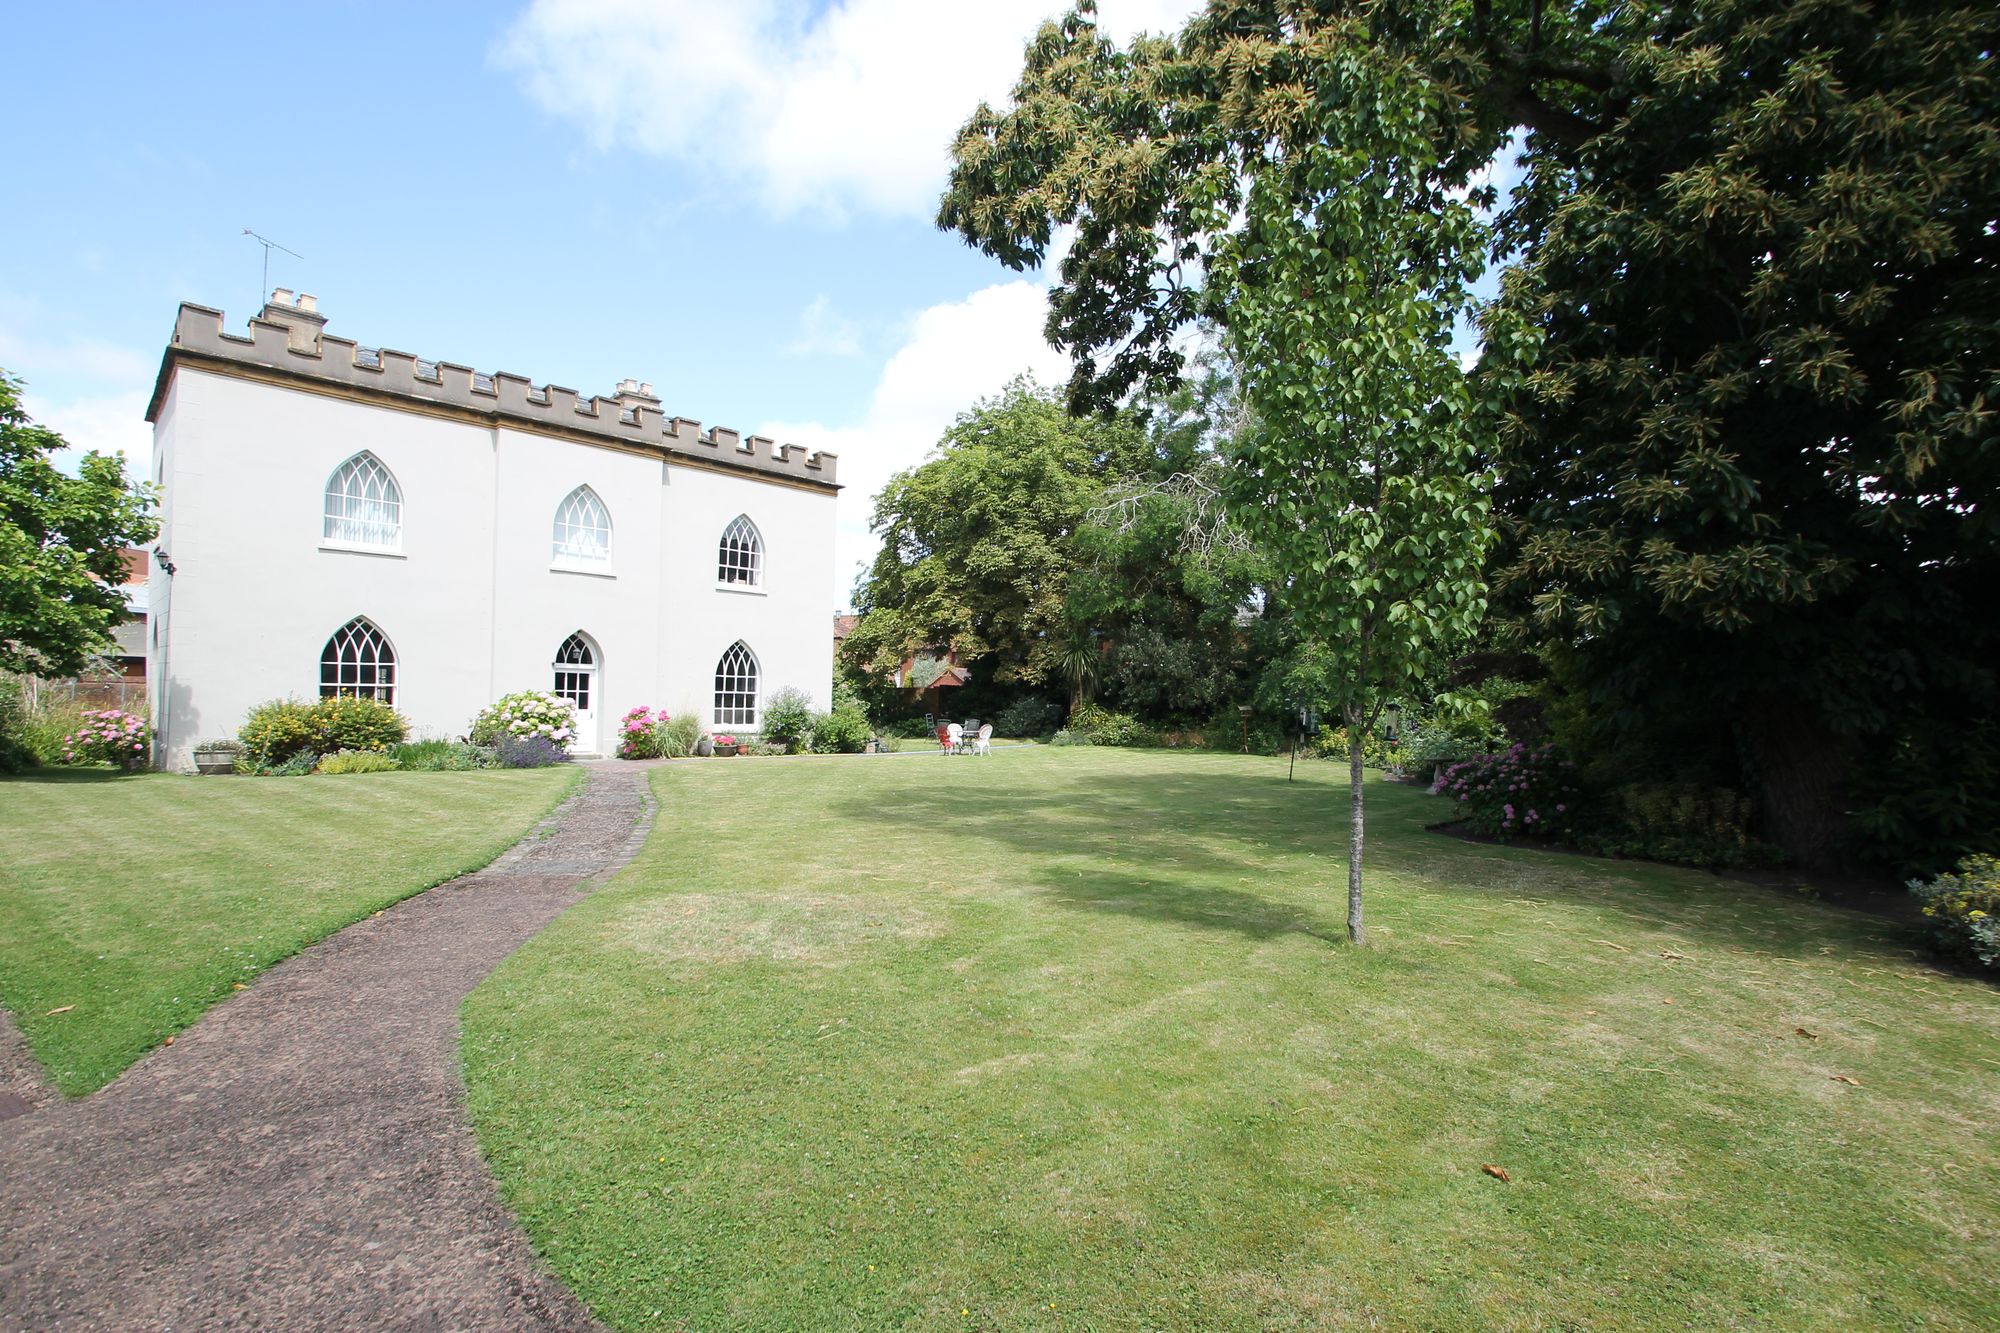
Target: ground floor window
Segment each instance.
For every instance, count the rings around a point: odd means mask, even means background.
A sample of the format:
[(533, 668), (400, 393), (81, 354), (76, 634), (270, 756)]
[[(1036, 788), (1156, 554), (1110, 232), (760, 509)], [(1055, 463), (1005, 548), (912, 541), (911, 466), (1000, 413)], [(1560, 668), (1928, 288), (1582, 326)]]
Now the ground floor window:
[(393, 648), (379, 630), (364, 617), (356, 617), (343, 626), (328, 640), (322, 654), (320, 697), (366, 697), (394, 706), (396, 682), (396, 661)]
[(579, 714), (589, 713), (591, 709), (591, 696), (595, 673), (595, 658), (589, 643), (579, 632), (568, 637), (560, 647), (554, 661), (553, 693), (570, 702)]
[(757, 726), (758, 674), (756, 662), (746, 645), (739, 640), (724, 653), (716, 669), (713, 709), (713, 724), (717, 727), (753, 727)]

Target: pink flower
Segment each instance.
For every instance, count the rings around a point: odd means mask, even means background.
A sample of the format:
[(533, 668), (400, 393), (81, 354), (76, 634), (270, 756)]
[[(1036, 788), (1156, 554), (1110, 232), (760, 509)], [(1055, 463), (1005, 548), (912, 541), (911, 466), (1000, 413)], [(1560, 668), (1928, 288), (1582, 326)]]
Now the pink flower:
[(1515, 814), (1514, 806), (1510, 803), (1503, 805), (1503, 810), (1506, 818), (1509, 822), (1514, 818)]

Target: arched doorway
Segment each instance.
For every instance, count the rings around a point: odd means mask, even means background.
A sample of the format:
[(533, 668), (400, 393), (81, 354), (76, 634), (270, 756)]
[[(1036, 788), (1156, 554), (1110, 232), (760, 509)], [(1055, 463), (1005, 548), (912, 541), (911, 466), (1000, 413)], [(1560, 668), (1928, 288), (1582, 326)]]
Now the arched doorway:
[(601, 655), (593, 641), (579, 630), (566, 638), (558, 649), (553, 662), (553, 693), (571, 703), (576, 717), (576, 737), (571, 750), (583, 753), (598, 753), (599, 674), (601, 669)]

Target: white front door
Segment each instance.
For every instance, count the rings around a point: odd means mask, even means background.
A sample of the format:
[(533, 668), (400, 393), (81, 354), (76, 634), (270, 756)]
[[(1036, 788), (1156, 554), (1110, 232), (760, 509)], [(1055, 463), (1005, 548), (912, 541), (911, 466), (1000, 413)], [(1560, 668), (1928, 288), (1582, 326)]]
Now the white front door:
[(566, 639), (558, 651), (553, 664), (553, 693), (569, 701), (574, 711), (576, 736), (570, 748), (577, 753), (594, 753), (598, 751), (598, 656), (591, 642), (579, 631)]

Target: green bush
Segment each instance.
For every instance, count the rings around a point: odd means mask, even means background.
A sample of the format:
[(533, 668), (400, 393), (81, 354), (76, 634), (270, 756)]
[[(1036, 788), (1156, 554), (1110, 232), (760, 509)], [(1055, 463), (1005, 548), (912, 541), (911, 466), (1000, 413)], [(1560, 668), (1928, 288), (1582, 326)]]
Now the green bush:
[(573, 705), (567, 700), (547, 691), (521, 691), (503, 697), (482, 711), (471, 723), (469, 738), (472, 743), (483, 746), (495, 746), (504, 738), (522, 739), (540, 736), (566, 752), (575, 739)]
[(761, 715), (760, 738), (763, 742), (803, 748), (809, 744), (814, 721), (810, 697), (798, 689), (788, 687), (775, 692), (765, 703)]
[(1579, 797), (1574, 766), (1551, 744), (1531, 750), (1518, 742), (1502, 753), (1479, 756), (1446, 769), (1437, 790), (1456, 804), (1458, 817), (1475, 831), (1503, 840), (1517, 836), (1567, 842), (1578, 821)]
[(670, 758), (685, 758), (694, 754), (702, 735), (702, 728), (692, 708), (683, 708), (655, 731), (661, 757)]
[(2000, 970), (2000, 857), (1974, 854), (1959, 860), (1954, 872), (1941, 875), (1930, 881), (1910, 880), (1909, 887), (1918, 900), (1936, 946), (1946, 955), (1992, 970)]
[(1636, 783), (1617, 788), (1603, 803), (1597, 825), (1576, 840), (1582, 845), (1600, 854), (1719, 868), (1769, 864), (1779, 859), (1779, 852), (1750, 836), (1754, 810), (1749, 799), (1731, 790), (1694, 784)]
[(17, 773), (36, 764), (37, 760), (24, 735), (27, 720), (25, 703), (20, 680), (10, 677), (0, 677), (0, 773)]
[(269, 701), (252, 709), (238, 732), (238, 740), (243, 744), (246, 754), (258, 770), (272, 768), (312, 748), (314, 732), (310, 705), (295, 699), (279, 699)]
[(1154, 743), (1154, 736), (1138, 719), (1128, 714), (1110, 712), (1095, 703), (1083, 703), (1071, 712), (1067, 729), (1073, 736), (1078, 733), (1088, 737), (1089, 743), (1102, 746), (1146, 746)]
[(935, 739), (935, 728), (922, 717), (900, 719), (889, 724), (887, 734), (892, 737), (904, 739)]
[(410, 771), (469, 771), (493, 766), (495, 761), (490, 752), (472, 745), (439, 739), (398, 744), (389, 753), (399, 769)]
[(395, 771), (400, 765), (388, 754), (372, 750), (348, 750), (328, 755), (320, 761), (316, 771), (324, 775), (338, 775)]
[(315, 772), (320, 761), (319, 755), (309, 749), (297, 751), (280, 763), (255, 768), (256, 775), (279, 777), (311, 775)]
[(313, 748), (326, 755), (347, 751), (385, 752), (406, 739), (409, 724), (389, 705), (371, 698), (344, 696), (323, 698), (310, 707)]
[(859, 753), (865, 748), (870, 735), (870, 727), (866, 716), (858, 706), (848, 705), (830, 713), (815, 716), (811, 726), (812, 748), (815, 753)]
[(50, 690), (42, 689), (36, 701), (23, 707), (19, 734), (20, 742), (40, 766), (62, 765), (68, 739), (84, 726), (86, 707), (71, 698), (55, 698)]
[(1089, 733), (1063, 728), (1052, 734), (1048, 743), (1053, 746), (1090, 746), (1093, 742)]
[(1037, 696), (1026, 696), (1016, 700), (1000, 710), (993, 720), (996, 735), (1012, 738), (1037, 737), (1049, 734), (1062, 719), (1062, 706), (1057, 702)]
[(324, 698), (310, 703), (295, 699), (271, 700), (252, 709), (237, 736), (257, 770), (275, 767), (303, 752), (331, 755), (347, 749), (383, 752), (402, 742), (407, 733), (407, 722), (388, 705), (373, 699), (349, 696)]

